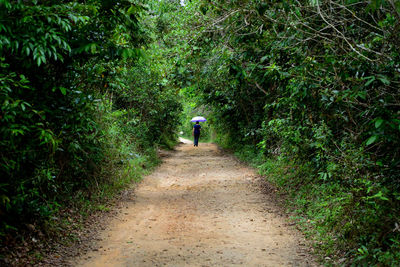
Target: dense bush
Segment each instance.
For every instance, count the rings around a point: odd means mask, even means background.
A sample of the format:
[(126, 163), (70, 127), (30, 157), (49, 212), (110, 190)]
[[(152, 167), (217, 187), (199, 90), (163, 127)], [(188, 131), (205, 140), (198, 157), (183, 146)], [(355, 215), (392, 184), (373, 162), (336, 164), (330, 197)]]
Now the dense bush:
[(156, 160), (155, 150), (159, 144), (173, 145), (176, 137), (175, 129), (179, 121), (180, 104), (174, 86), (167, 82), (161, 83), (164, 73), (159, 58), (145, 55), (157, 47), (153, 46), (154, 37), (153, 18), (148, 15), (149, 6), (144, 5), (145, 1), (61, 1), (6, 1), (0, 1), (0, 117), (2, 122), (0, 128), (0, 234), (2, 241), (17, 237), (26, 224), (43, 225), (61, 209), (78, 201), (100, 198), (109, 190), (114, 190), (132, 179), (137, 179), (143, 169), (153, 165)]

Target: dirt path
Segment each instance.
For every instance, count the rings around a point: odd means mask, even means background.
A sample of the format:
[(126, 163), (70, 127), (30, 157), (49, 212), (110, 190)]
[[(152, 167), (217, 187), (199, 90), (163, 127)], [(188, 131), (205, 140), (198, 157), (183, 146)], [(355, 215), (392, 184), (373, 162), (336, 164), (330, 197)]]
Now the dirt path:
[(84, 266), (234, 266), (316, 266), (307, 253), (304, 242), (299, 234), (288, 226), (286, 221), (279, 213), (268, 195), (261, 193), (257, 176), (252, 169), (243, 165), (231, 157), (219, 151), (215, 144), (201, 144), (195, 149), (190, 141), (184, 140), (185, 144), (180, 145), (175, 152), (169, 153), (164, 159), (164, 163), (151, 175), (146, 177), (137, 189), (134, 203), (127, 203), (125, 211), (115, 218), (102, 234), (102, 240), (97, 245), (98, 249), (72, 262), (73, 265)]

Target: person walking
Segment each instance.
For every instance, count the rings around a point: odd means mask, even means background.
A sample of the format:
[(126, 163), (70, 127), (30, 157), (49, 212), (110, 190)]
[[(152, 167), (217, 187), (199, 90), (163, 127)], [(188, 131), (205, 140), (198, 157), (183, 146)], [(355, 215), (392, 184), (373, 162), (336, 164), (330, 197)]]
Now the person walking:
[(201, 128), (200, 123), (199, 125), (199, 121), (196, 121), (196, 123), (193, 127), (193, 131), (192, 135), (194, 136), (194, 146), (197, 146), (198, 148), (198, 142), (200, 134)]

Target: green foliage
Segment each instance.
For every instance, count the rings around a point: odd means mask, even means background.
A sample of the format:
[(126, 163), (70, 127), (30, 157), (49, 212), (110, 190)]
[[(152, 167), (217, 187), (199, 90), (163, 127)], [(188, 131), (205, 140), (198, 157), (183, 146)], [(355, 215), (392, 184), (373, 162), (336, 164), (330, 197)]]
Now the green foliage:
[(168, 81), (164, 65), (168, 65), (156, 51), (154, 19), (145, 1), (58, 1), (5, 1), (0, 1), (0, 118), (2, 122), (0, 132), (0, 236), (19, 238), (23, 233), (24, 225), (28, 223), (45, 227), (51, 218), (68, 205), (79, 203), (94, 203), (121, 188), (132, 181), (137, 181), (145, 170), (157, 163), (156, 148), (160, 145), (173, 146), (176, 136), (175, 130), (179, 122), (180, 105), (175, 85)]

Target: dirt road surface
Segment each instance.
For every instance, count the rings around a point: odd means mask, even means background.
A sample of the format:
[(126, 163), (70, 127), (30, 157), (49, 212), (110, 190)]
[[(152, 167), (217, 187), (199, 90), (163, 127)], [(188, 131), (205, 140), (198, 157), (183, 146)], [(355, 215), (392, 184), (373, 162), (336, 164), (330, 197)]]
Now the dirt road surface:
[(135, 192), (134, 201), (126, 204), (124, 211), (114, 218), (101, 235), (101, 241), (96, 246), (96, 250), (70, 262), (75, 266), (246, 266), (318, 266), (307, 252), (307, 247), (301, 235), (289, 225), (285, 217), (280, 214), (271, 197), (260, 189), (261, 180), (252, 169), (242, 164), (232, 157), (220, 151), (216, 145), (200, 143), (199, 147), (194, 147), (190, 141), (182, 139), (184, 143), (177, 147), (175, 151), (169, 152), (164, 156), (163, 164), (154, 172), (142, 181)]

